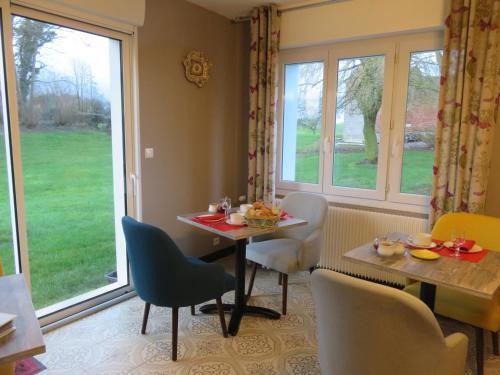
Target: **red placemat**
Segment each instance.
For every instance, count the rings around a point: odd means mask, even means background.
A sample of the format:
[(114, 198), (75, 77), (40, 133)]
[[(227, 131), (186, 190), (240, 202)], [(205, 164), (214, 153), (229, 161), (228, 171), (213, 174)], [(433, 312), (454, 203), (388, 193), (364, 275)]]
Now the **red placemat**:
[[(484, 258), (488, 252), (488, 250), (484, 249), (480, 252), (472, 253), (460, 252), (460, 256), (456, 257), (454, 255), (455, 251), (446, 247), (436, 250), (430, 249), (433, 251), (443, 256), (452, 257), (458, 260), (462, 260), (471, 262), (476, 263), (480, 262), (482, 258)], [(432, 240), (439, 245), (443, 243), (443, 241), (437, 240)]]
[(216, 214), (212, 215), (208, 215), (200, 217), (195, 217), (190, 220), (218, 230), (223, 231), (229, 231), (241, 228), (245, 226), (245, 224), (240, 225), (226, 224), (222, 219), (226, 216), (223, 214)]

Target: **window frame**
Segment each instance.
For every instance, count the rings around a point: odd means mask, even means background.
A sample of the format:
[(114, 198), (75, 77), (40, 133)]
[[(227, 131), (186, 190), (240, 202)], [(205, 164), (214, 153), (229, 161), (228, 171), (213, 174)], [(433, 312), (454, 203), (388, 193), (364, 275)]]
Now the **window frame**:
[[(16, 95), (16, 86), (11, 17), (16, 15), (58, 25), (63, 27), (101, 36), (120, 41), (121, 85), (121, 101), (122, 133), (121, 146), (123, 165), (123, 188), (119, 193), (127, 214), (135, 217), (137, 213), (137, 207), (140, 203), (140, 197), (136, 191), (137, 182), (135, 176), (139, 174), (137, 147), (138, 140), (137, 101), (135, 65), (136, 53), (135, 40), (136, 36), (56, 14), (48, 13), (18, 5), (10, 5), (7, 12), (3, 13), (4, 41), (4, 51), (7, 64), (5, 73), (8, 81), (10, 127), (12, 136), (13, 162), (13, 169), (16, 190), (18, 230), (20, 241), (20, 258), (21, 268), (30, 287), (29, 266), (29, 251), (25, 210), (24, 187), (20, 146), (21, 135), (20, 131)], [(117, 265), (127, 273), (127, 280), (115, 286), (105, 286), (41, 309), (36, 311), (41, 326), (45, 326), (131, 293), (134, 289), (133, 280), (131, 276), (125, 248), (125, 241), (121, 228), (118, 224), (120, 220), (115, 217), (115, 225)], [(123, 255), (119, 260), (118, 252)]]
[[(329, 54), (330, 68), (329, 81), (327, 85), (327, 133), (329, 138), (326, 142), (330, 143), (329, 152), (322, 155), (328, 156), (325, 162), (323, 192), (327, 194), (378, 200), (386, 200), (386, 179), (388, 164), (388, 148), (390, 132), (390, 120), (394, 64), (394, 45), (385, 41), (376, 44), (364, 41), (357, 43), (343, 43), (331, 49)], [(360, 57), (369, 57), (371, 56), (384, 56), (384, 78), (383, 97), (381, 107), (381, 118), (380, 139), (378, 151), (376, 186), (374, 190), (359, 188), (337, 186), (333, 185), (336, 115), (338, 74), (338, 66), (339, 60)]]
[(391, 164), (389, 177), (388, 200), (399, 203), (425, 206), (429, 204), (430, 200), (429, 196), (401, 192), (402, 175), (404, 148), (404, 141), (406, 118), (410, 59), (411, 53), (436, 50), (443, 48), (442, 38), (440, 38), (434, 33), (418, 37), (406, 38), (400, 41), (396, 59), (398, 60), (395, 83), (394, 97), (393, 101), (394, 105), (393, 120), (394, 124), (391, 135)]
[(324, 143), (320, 142), (318, 173), (318, 184), (300, 182), (295, 182), (282, 179), (283, 130), (284, 103), (285, 89), (285, 66), (295, 64), (318, 62), (323, 62), (323, 86), (322, 107), (321, 124), (320, 139), (324, 140), (326, 107), (327, 103), (326, 98), (327, 95), (325, 82), (327, 82), (328, 72), (328, 52), (321, 49), (314, 48), (299, 52), (291, 51), (284, 51), (280, 57), (279, 81), (278, 108), (277, 116), (278, 116), (277, 138), (276, 167), (276, 175), (277, 187), (288, 190), (296, 190), (319, 193), (322, 193), (323, 175), (324, 168), (322, 155), (324, 150)]
[[(424, 214), (428, 213), (428, 205), (430, 198), (426, 196), (403, 193), (399, 191), (401, 181), (404, 134), (405, 128), (407, 91), (410, 52), (427, 51), (443, 48), (443, 31), (431, 31), (398, 36), (341, 42), (319, 46), (288, 49), (280, 52), (279, 65), (277, 124), (276, 190), (277, 194), (283, 195), (291, 191), (306, 191), (322, 194), (328, 201), (365, 207), (382, 208), (400, 211)], [(361, 189), (333, 186), (333, 163), (338, 59), (346, 58), (381, 55), (385, 54), (384, 73), (384, 89), (377, 170), (377, 190)], [(305, 63), (323, 60), (324, 67), (323, 101), (319, 161), (318, 184), (282, 181), (282, 141), (283, 129), (285, 64)]]

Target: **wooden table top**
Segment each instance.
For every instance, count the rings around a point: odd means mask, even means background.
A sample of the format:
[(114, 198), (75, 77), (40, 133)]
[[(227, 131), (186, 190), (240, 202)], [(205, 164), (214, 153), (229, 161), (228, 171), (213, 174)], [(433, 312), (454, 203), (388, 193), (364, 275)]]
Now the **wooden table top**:
[(45, 345), (41, 331), (23, 275), (19, 274), (16, 275), (0, 277), (0, 311), (17, 315), (13, 322), (17, 330), (0, 339), (0, 365), (13, 362), (18, 360), (45, 352)]
[(344, 254), (342, 258), (353, 262), (371, 266), (377, 269), (436, 285), (448, 287), (484, 298), (492, 299), (500, 285), (500, 252), (491, 251), (478, 263), (455, 259), (451, 257), (443, 256), (436, 260), (421, 260), (413, 257), (407, 252), (403, 255), (396, 255), (385, 257), (378, 255), (373, 248), (372, 243), (368, 243)]
[(308, 221), (297, 218), (291, 218), (279, 222), (277, 227), (273, 228), (263, 228), (249, 227), (247, 226), (228, 231), (220, 231), (215, 228), (190, 220), (193, 218), (201, 215), (208, 214), (208, 212), (197, 212), (199, 213), (186, 214), (177, 216), (178, 220), (199, 228), (233, 240), (238, 240), (275, 232), (275, 231), (300, 225), (305, 225)]

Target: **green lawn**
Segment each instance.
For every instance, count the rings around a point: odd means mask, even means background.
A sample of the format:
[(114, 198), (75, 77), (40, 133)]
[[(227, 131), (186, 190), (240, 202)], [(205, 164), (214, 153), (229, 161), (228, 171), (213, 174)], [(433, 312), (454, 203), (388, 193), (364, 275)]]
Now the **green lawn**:
[[(335, 186), (375, 189), (377, 165), (362, 164), (363, 152), (336, 152), (334, 159), (334, 176)], [(403, 161), (403, 170), (401, 192), (413, 194), (430, 194), (434, 153), (431, 149), (424, 151), (405, 151)], [(319, 150), (320, 134), (313, 134), (309, 129), (299, 128), (297, 132), (297, 156), (295, 170), (296, 182), (318, 183), (319, 159)], [(339, 123), (335, 135), (337, 140), (342, 138), (343, 124)]]
[[(104, 274), (115, 270), (113, 194), (112, 175), (111, 139), (108, 134), (95, 131), (61, 131), (39, 132), (31, 131), (22, 133), (21, 142), (23, 161), (23, 170), (31, 279), (34, 305), (37, 309), (107, 284)], [(3, 144), (3, 139), (0, 166), (0, 209), (2, 213), (0, 225), (0, 254), (7, 273), (13, 273), (13, 266), (9, 209), (7, 202), (6, 177)]]

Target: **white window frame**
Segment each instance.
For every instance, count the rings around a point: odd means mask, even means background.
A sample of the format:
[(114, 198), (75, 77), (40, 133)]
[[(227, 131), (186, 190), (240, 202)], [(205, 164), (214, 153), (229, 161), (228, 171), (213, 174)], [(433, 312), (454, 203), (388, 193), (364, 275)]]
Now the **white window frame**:
[(396, 74), (394, 96), (393, 100), (394, 106), (393, 118), (394, 124), (391, 136), (391, 166), (389, 176), (388, 200), (399, 203), (423, 206), (427, 206), (431, 200), (429, 196), (405, 193), (400, 192), (402, 180), (402, 175), (404, 143), (407, 103), (409, 73), (411, 53), (416, 52), (436, 50), (444, 48), (442, 40), (436, 33), (431, 34), (426, 34), (418, 37), (406, 38), (399, 42), (397, 57), (398, 62)]
[[(326, 159), (325, 163), (323, 192), (327, 194), (378, 200), (385, 200), (386, 180), (388, 161), (388, 147), (389, 141), (394, 62), (394, 44), (389, 42), (373, 43), (365, 41), (357, 43), (343, 43), (330, 50), (330, 71), (327, 92), (327, 133), (329, 138), (324, 142), (332, 145), (323, 155)], [(334, 146), (334, 134), (336, 118), (338, 65), (339, 60), (366, 56), (384, 56), (384, 79), (383, 96), (381, 108), (381, 116), (380, 141), (378, 149), (377, 177), (375, 190), (347, 187), (333, 186)]]
[(283, 133), (284, 100), (285, 94), (285, 65), (318, 62), (324, 63), (323, 70), (323, 86), (322, 109), (320, 138), (322, 141), (325, 137), (325, 123), (326, 119), (325, 117), (327, 101), (326, 89), (326, 85), (328, 74), (328, 52), (321, 49), (314, 48), (299, 52), (291, 51), (282, 53), (280, 59), (280, 80), (278, 100), (278, 113), (277, 146), (277, 161), (276, 166), (277, 186), (282, 189), (306, 191), (318, 193), (322, 192), (323, 176), (323, 160), (322, 155), (324, 146), (323, 142), (320, 142), (320, 154), (318, 170), (318, 184), (288, 181), (282, 179)]
[[(123, 164), (120, 168), (125, 168), (125, 172), (123, 189), (114, 192), (122, 196), (124, 206), (128, 215), (137, 216), (140, 209), (140, 196), (137, 192), (140, 156), (137, 155), (138, 127), (136, 108), (138, 101), (137, 92), (132, 92), (137, 89), (137, 75), (135, 70), (137, 61), (136, 36), (53, 14), (43, 12), (22, 6), (9, 5), (6, 0), (0, 0), (2, 11), (3, 36), (5, 60), (5, 74), (7, 78), (7, 85), (12, 148), (13, 173), (15, 177), (16, 210), (18, 223), (17, 227), (21, 268), (28, 284), (30, 286), (27, 230), (25, 216), (23, 175), (20, 148), (20, 134), (16, 96), (16, 85), (13, 46), (12, 45), (12, 15), (18, 15), (105, 37), (121, 41), (122, 118), (123, 138), (113, 140), (114, 144), (121, 142), (125, 150), (123, 154)], [(130, 274), (126, 257), (125, 242), (121, 226), (121, 218), (115, 216), (115, 226), (117, 261), (117, 267), (128, 274), (127, 280), (119, 280), (115, 285), (105, 286), (37, 311), (37, 315), (42, 326), (50, 324), (124, 295), (133, 291), (133, 281)]]
[[(344, 42), (321, 46), (285, 50), (280, 52), (279, 68), (280, 74), (279, 78), (277, 146), (277, 190), (277, 194), (284, 195), (291, 191), (308, 191), (324, 195), (328, 201), (367, 207), (381, 208), (423, 214), (428, 213), (428, 196), (399, 193), (401, 177), (404, 135), (404, 126), (406, 114), (406, 99), (410, 52), (431, 50), (443, 48), (442, 31), (435, 31), (357, 41)], [(382, 105), (379, 151), (377, 170), (377, 190), (347, 188), (332, 185), (337, 76), (338, 60), (344, 58), (369, 56), (385, 55), (384, 76), (384, 93)], [(321, 139), (319, 160), (319, 183), (315, 184), (286, 181), (282, 180), (282, 151), (284, 88), (285, 64), (314, 62), (315, 61), (324, 61), (324, 85)]]

